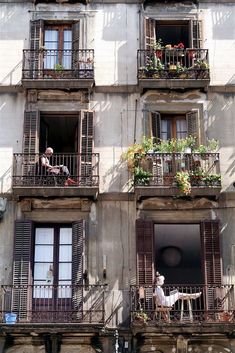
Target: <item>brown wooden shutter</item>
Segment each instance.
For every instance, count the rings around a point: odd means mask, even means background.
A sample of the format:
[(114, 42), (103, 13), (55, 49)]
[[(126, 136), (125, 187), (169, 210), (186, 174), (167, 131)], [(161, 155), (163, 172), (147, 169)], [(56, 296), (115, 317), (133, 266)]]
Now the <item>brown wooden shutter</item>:
[(18, 314), (18, 321), (25, 321), (30, 318), (28, 316), (31, 303), (31, 293), (30, 289), (31, 279), (31, 243), (32, 237), (33, 225), (31, 221), (16, 221), (15, 224), (14, 252), (13, 257), (13, 281), (12, 304), (12, 311)]
[(156, 42), (156, 20), (150, 18), (146, 18), (145, 21), (145, 46), (147, 50), (148, 50), (152, 49), (152, 45)]
[(221, 283), (221, 265), (220, 242), (220, 238), (219, 221), (203, 221), (202, 224), (202, 243), (204, 259), (204, 271), (205, 283), (208, 285), (218, 284), (219, 286)]
[(158, 112), (154, 112), (151, 114), (152, 122), (151, 120), (152, 126), (152, 132), (151, 137), (153, 137), (153, 142), (159, 142), (159, 141), (161, 138), (161, 114)]
[(137, 276), (139, 285), (153, 285), (153, 222), (140, 219), (136, 221), (136, 232), (137, 264)]
[(193, 48), (201, 49), (202, 47), (202, 21), (198, 20), (192, 20), (190, 24), (191, 26), (191, 43)]
[(92, 157), (93, 149), (93, 112), (89, 111), (82, 111), (81, 114), (81, 128), (80, 145), (81, 159), (80, 168), (81, 182), (85, 182), (87, 186), (91, 181), (92, 183), (92, 161), (93, 155)]
[(80, 58), (79, 54), (80, 36), (80, 22), (77, 22), (72, 25), (72, 51), (73, 49), (72, 56), (72, 69), (75, 70), (79, 68), (79, 59), (83, 60), (82, 59), (82, 57)]
[(28, 154), (33, 154), (38, 153), (39, 143), (39, 112), (37, 111), (27, 111), (25, 112), (24, 123), (24, 127), (23, 148), (23, 153)]
[(193, 111), (191, 111), (186, 114), (187, 128), (188, 137), (190, 135), (195, 137), (197, 145), (201, 144), (200, 143), (200, 138), (199, 121), (199, 115), (197, 110)]
[(29, 78), (40, 78), (42, 73), (41, 71), (43, 67), (42, 68), (43, 62), (43, 52), (39, 52), (40, 47), (42, 47), (44, 39), (43, 40), (44, 30), (44, 21), (40, 19), (38, 20), (34, 20), (30, 22), (30, 49), (31, 49), (29, 57)]
[(73, 289), (72, 294), (73, 306), (77, 311), (77, 318), (81, 320), (83, 313), (83, 270), (84, 272), (83, 265), (84, 259), (85, 237), (85, 220), (80, 220), (73, 223), (72, 226), (72, 279)]

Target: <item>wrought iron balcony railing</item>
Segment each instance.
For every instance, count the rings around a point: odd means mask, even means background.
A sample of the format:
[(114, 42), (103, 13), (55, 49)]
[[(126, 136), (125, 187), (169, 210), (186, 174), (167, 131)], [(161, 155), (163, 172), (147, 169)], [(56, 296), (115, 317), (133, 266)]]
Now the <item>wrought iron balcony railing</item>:
[(63, 174), (61, 167), (65, 165), (70, 173), (70, 178), (76, 182), (70, 186), (77, 187), (98, 187), (99, 183), (99, 154), (95, 153), (91, 154), (80, 154), (76, 153), (70, 154), (54, 154), (50, 159), (50, 164), (53, 166), (58, 166), (60, 171), (59, 174), (54, 174), (49, 172), (39, 163), (40, 155), (38, 154), (27, 154), (17, 153), (13, 155), (13, 187), (44, 187), (42, 188), (51, 187), (66, 187), (66, 181), (67, 177)]
[(147, 153), (144, 158), (137, 155), (135, 157), (134, 186), (167, 187), (179, 186), (176, 177), (177, 173), (184, 172), (188, 174), (190, 183), (192, 188), (197, 187), (197, 188), (214, 187), (221, 188), (221, 182), (219, 158), (219, 153), (164, 153), (157, 152), (153, 153)]
[(196, 80), (209, 80), (208, 50), (206, 49), (173, 49), (142, 50), (138, 50), (137, 57), (138, 79), (152, 79), (156, 80), (161, 79), (173, 79)]
[(168, 285), (163, 287), (164, 296), (171, 296), (172, 306), (167, 307), (160, 304), (158, 299), (154, 294), (154, 286), (131, 286), (131, 320), (133, 324), (140, 325), (142, 324), (140, 318), (136, 318), (137, 314), (142, 312), (146, 314), (147, 322), (148, 325), (155, 324), (161, 325), (163, 323), (169, 324), (204, 323), (235, 322), (234, 311), (234, 285)]
[(32, 80), (43, 79), (49, 80), (58, 79), (94, 79), (94, 50), (90, 49), (68, 50), (40, 49), (38, 50), (28, 50), (23, 50), (23, 66), (22, 79), (34, 79)]
[(106, 285), (91, 285), (87, 286), (81, 285), (28, 285), (16, 286), (4, 285), (0, 287), (1, 293), (0, 298), (1, 302), (0, 321), (6, 322), (6, 314), (11, 313), (16, 314), (16, 323), (26, 322), (33, 323), (50, 323), (54, 322), (61, 323), (66, 323), (103, 324), (105, 319), (105, 295)]

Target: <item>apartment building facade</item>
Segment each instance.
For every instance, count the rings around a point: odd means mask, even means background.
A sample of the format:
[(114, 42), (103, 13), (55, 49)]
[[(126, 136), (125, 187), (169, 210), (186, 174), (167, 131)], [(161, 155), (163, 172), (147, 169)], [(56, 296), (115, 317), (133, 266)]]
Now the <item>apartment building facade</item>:
[[(235, 67), (233, 56), (235, 52), (235, 5), (234, 1), (133, 1), (22, 1), (1, 1), (0, 135), (1, 217), (0, 221), (1, 253), (1, 308), (0, 353), (151, 352), (235, 352), (234, 285), (234, 157)], [(153, 296), (157, 271), (165, 276), (164, 294), (169, 295), (176, 290), (188, 295), (169, 308), (157, 304)], [(49, 146), (55, 150), (50, 159), (51, 165), (65, 165), (76, 184), (67, 185), (66, 176), (44, 173), (39, 158)], [(144, 312), (148, 321), (137, 319)], [(216, 139), (220, 142), (218, 148), (211, 146)], [(179, 147), (180, 141), (189, 144)]]

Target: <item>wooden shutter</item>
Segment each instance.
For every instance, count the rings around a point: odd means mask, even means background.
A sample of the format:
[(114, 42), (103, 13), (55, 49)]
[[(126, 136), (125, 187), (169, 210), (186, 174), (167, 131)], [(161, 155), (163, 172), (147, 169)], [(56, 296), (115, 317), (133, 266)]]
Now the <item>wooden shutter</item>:
[(36, 79), (36, 78), (40, 78), (42, 73), (41, 71), (43, 67), (43, 52), (38, 51), (43, 45), (44, 24), (44, 20), (34, 20), (30, 22), (30, 45), (29, 66), (29, 78)]
[[(220, 240), (219, 221), (203, 221), (201, 225), (202, 227), (202, 233), (201, 231), (202, 241), (201, 239), (203, 254), (203, 262), (202, 266), (204, 270), (204, 276), (206, 287), (205, 294), (205, 307), (208, 311), (208, 315), (213, 315), (214, 310), (222, 309), (216, 306), (219, 304), (218, 299), (218, 291), (220, 290), (219, 286), (221, 286), (221, 263), (220, 244)], [(218, 286), (216, 289), (216, 285)]]
[(82, 111), (81, 114), (81, 126), (80, 133), (81, 131), (80, 141), (80, 145), (81, 159), (80, 168), (81, 182), (86, 184), (87, 185), (92, 182), (92, 161), (93, 155), (92, 157), (93, 149), (93, 112), (89, 111)]
[(198, 20), (193, 20), (190, 22), (191, 32), (191, 44), (193, 48), (201, 49), (202, 47), (202, 21)]
[(161, 114), (158, 112), (154, 112), (151, 114), (152, 122), (151, 120), (152, 128), (152, 132), (151, 137), (153, 137), (153, 142), (158, 143), (161, 138)]
[(147, 50), (148, 50), (152, 49), (152, 45), (156, 42), (156, 20), (150, 18), (146, 18), (145, 21), (145, 46)]
[(28, 314), (30, 309), (31, 303), (31, 292), (30, 288), (31, 280), (31, 244), (33, 225), (31, 221), (16, 221), (15, 224), (14, 252), (13, 257), (13, 281), (12, 304), (12, 311), (18, 314), (19, 321), (25, 321), (29, 318)]
[(153, 285), (153, 222), (140, 219), (136, 221), (136, 233), (137, 263), (137, 267), (138, 285)]
[(196, 144), (199, 145), (200, 143), (200, 138), (199, 121), (199, 115), (197, 110), (193, 111), (191, 111), (186, 114), (187, 130), (187, 134), (195, 137), (196, 139)]
[(73, 223), (72, 226), (72, 280), (73, 288), (72, 293), (73, 307), (77, 312), (77, 318), (82, 320), (83, 310), (83, 270), (84, 272), (83, 265), (84, 260), (85, 238), (85, 220), (80, 220)]
[(39, 112), (37, 111), (27, 111), (25, 112), (24, 121), (24, 126), (23, 147), (23, 153), (28, 154), (34, 154), (38, 152), (39, 144)]
[(204, 269), (205, 283), (209, 285), (217, 284), (221, 285), (221, 263), (220, 244), (220, 240), (219, 221), (203, 221), (202, 224), (202, 241), (204, 260)]
[(79, 60), (80, 58), (82, 62), (82, 58), (79, 57), (79, 51), (80, 33), (80, 22), (77, 22), (72, 25), (72, 51), (73, 49), (72, 56), (72, 69), (74, 70), (79, 68)]

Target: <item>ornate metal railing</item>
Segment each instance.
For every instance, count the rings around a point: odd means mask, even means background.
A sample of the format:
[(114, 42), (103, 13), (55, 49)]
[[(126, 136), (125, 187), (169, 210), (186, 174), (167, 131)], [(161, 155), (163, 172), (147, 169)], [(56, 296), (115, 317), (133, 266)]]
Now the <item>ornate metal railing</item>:
[(203, 79), (209, 80), (210, 76), (209, 74), (208, 53), (208, 49), (176, 49), (171, 49), (143, 50), (138, 50), (137, 57), (138, 79), (190, 79), (192, 80)]
[(165, 296), (171, 296), (172, 306), (167, 307), (162, 305), (155, 294), (155, 287), (151, 286), (131, 286), (130, 294), (131, 308), (131, 319), (132, 323), (137, 325), (146, 324), (146, 320), (141, 322), (141, 318), (136, 318), (136, 316), (141, 316), (141, 313), (146, 313), (145, 317), (148, 325), (157, 324), (193, 323), (197, 324), (200, 322), (218, 323), (219, 322), (235, 322), (234, 309), (234, 285), (164, 285), (163, 290)]
[(22, 79), (94, 79), (94, 49), (64, 50), (43, 49), (35, 50), (28, 50), (23, 50), (23, 60)]
[(74, 322), (91, 324), (96, 323), (104, 324), (105, 318), (105, 299), (106, 285), (91, 285), (87, 286), (83, 285), (24, 285), (20, 286), (12, 285), (2, 285), (0, 289), (1, 290), (0, 301), (1, 308), (0, 315), (1, 322), (6, 322), (9, 318), (10, 313), (16, 314), (16, 323), (21, 322), (36, 322), (40, 323), (61, 322), (71, 323)]
[(78, 187), (97, 187), (99, 184), (99, 153), (87, 154), (80, 154), (76, 153), (70, 154), (54, 154), (50, 159), (50, 165), (59, 167), (60, 173), (56, 174), (48, 172), (39, 162), (40, 156), (39, 154), (31, 154), (15, 153), (13, 156), (13, 187), (50, 187), (57, 186), (64, 187), (68, 186), (66, 182), (67, 177), (63, 174), (62, 166), (66, 166), (70, 174), (70, 178), (76, 183), (69, 186)]
[(153, 153), (147, 153), (144, 158), (136, 153), (135, 160), (134, 185), (137, 186), (152, 186), (157, 187), (168, 186), (170, 187), (177, 186), (176, 174), (179, 172), (188, 172), (191, 185), (191, 187), (221, 187), (220, 165), (219, 160), (219, 153), (165, 153), (155, 152)]

